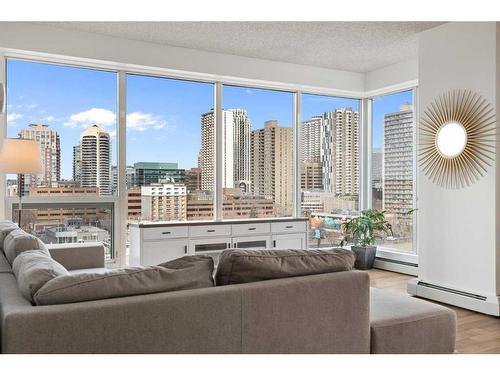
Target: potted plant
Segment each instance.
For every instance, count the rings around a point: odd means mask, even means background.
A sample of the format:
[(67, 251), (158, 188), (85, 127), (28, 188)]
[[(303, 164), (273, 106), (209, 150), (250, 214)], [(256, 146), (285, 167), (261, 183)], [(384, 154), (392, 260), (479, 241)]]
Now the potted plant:
[(364, 270), (373, 268), (376, 252), (376, 248), (375, 243), (376, 239), (382, 238), (382, 234), (393, 235), (391, 224), (385, 218), (385, 211), (381, 211), (370, 209), (363, 210), (360, 216), (347, 220), (343, 227), (343, 238), (340, 245), (343, 246), (347, 243), (352, 243), (351, 249), (354, 253), (356, 257), (355, 268)]

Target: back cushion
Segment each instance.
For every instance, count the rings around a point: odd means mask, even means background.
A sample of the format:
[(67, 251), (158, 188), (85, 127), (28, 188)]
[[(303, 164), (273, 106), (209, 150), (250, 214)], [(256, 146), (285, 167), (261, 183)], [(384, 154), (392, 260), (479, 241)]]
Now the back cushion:
[(355, 256), (351, 251), (342, 249), (336, 249), (334, 250), (260, 250), (256, 251), (248, 250), (229, 250), (223, 251), (220, 257), (216, 275), (216, 285), (221, 285), (245, 283), (280, 278), (353, 270)]
[(32, 250), (23, 252), (16, 257), (13, 263), (12, 269), (16, 277), (19, 289), (24, 297), (33, 303), (33, 296), (38, 290), (50, 280), (58, 276), (68, 275), (68, 271), (60, 264), (54, 260), (44, 252), (39, 250)]
[(0, 249), (3, 250), (4, 246), (5, 237), (12, 231), (20, 228), (15, 224), (12, 222), (6, 221), (4, 222), (0, 222)]
[(203, 256), (193, 256), (182, 258), (156, 266), (127, 268), (114, 270), (104, 273), (84, 273), (57, 277), (47, 282), (34, 296), (34, 300), (37, 305), (51, 305), (128, 296), (169, 291), (212, 287), (214, 283), (212, 275), (214, 266), (212, 257)]
[(25, 251), (32, 250), (40, 250), (46, 253), (46, 255), (50, 257), (50, 254), (43, 242), (36, 237), (27, 233), (20, 229), (17, 229), (10, 232), (6, 237), (4, 243), (4, 253), (11, 265), (13, 264), (15, 258), (21, 253)]

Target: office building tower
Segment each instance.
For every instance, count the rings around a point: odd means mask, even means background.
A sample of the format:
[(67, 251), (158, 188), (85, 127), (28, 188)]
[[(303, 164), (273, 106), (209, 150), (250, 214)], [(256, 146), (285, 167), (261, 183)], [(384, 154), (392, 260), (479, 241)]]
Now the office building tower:
[(110, 171), (110, 134), (98, 126), (94, 124), (82, 132), (80, 139), (81, 175), (81, 187), (98, 187), (101, 195), (110, 195), (112, 190)]
[(36, 175), (25, 175), (24, 182), (23, 193), (29, 192), (30, 187), (36, 187), (40, 186), (47, 187), (56, 186), (58, 181), (61, 179), (61, 157), (60, 140), (58, 132), (52, 129), (49, 129), (48, 125), (36, 124), (30, 124), (28, 128), (22, 128), (18, 136), (23, 139), (30, 139), (36, 141), (40, 148), (40, 159), (42, 167), (40, 173)]
[(150, 185), (141, 187), (141, 216), (143, 219), (157, 221), (186, 220), (187, 214), (187, 196), (186, 187), (184, 184), (170, 183), (154, 183)]
[(184, 181), (185, 175), (185, 169), (178, 169), (178, 163), (160, 162), (138, 162), (133, 164), (133, 172), (128, 170), (128, 175), (133, 177), (133, 186), (136, 187), (148, 186), (155, 183), (179, 183)]
[(251, 144), (251, 189), (254, 195), (261, 196), (267, 199), (273, 199), (277, 206), (277, 215), (288, 215), (292, 213), (293, 160), (292, 155), (293, 142), (292, 129), (285, 127), (279, 127), (277, 120), (265, 121), (265, 128), (252, 131)]
[(389, 211), (398, 217), (402, 218), (406, 217), (410, 220), (411, 216), (404, 215), (413, 208), (413, 154), (414, 150), (413, 123), (413, 109), (411, 105), (406, 104), (401, 106), (399, 112), (386, 114), (384, 118), (384, 137), (383, 170), (383, 209)]

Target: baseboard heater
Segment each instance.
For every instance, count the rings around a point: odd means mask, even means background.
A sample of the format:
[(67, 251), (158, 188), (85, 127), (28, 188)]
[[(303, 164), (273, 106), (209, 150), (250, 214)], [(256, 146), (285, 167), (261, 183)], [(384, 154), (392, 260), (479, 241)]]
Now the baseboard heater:
[(441, 286), (424, 282), (422, 281), (418, 281), (417, 285), (442, 291), (459, 295), (483, 301), (485, 301), (488, 299), (484, 296), (483, 296), (454, 289)]
[(411, 267), (418, 268), (418, 264), (402, 261), (398, 260), (376, 257), (375, 259), (379, 261), (380, 261), (397, 264)]

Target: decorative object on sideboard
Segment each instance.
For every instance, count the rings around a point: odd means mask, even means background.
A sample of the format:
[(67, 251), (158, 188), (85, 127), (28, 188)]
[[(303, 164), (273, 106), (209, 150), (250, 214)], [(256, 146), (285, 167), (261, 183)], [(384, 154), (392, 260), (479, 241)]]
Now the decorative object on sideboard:
[(487, 171), (487, 167), (492, 165), (494, 161), (496, 125), (496, 117), (493, 107), (480, 95), (469, 90), (452, 90), (439, 96), (426, 108), (420, 121), (419, 136), (419, 160), (422, 170), (432, 182), (444, 188), (457, 189), (467, 187), (479, 180)]
[(3, 141), (0, 151), (0, 172), (5, 173), (13, 173), (18, 174), (18, 194), (19, 198), (18, 213), (18, 224), (21, 228), (22, 197), (24, 188), (24, 174), (36, 175), (42, 171), (41, 164), (40, 148), (38, 144), (35, 140), (6, 138)]
[(383, 238), (383, 234), (393, 236), (392, 225), (385, 219), (385, 211), (379, 211), (370, 209), (363, 210), (360, 216), (354, 217), (346, 221), (343, 230), (343, 238), (341, 242), (341, 247), (348, 243), (352, 243), (351, 250), (355, 253), (356, 259), (355, 264), (355, 268), (364, 270), (373, 268), (376, 254), (376, 248), (375, 244), (377, 239)]

